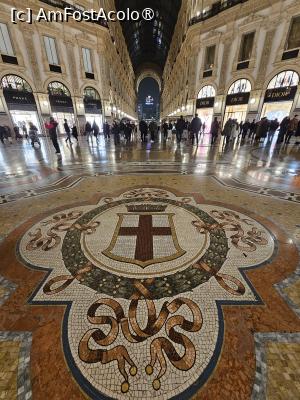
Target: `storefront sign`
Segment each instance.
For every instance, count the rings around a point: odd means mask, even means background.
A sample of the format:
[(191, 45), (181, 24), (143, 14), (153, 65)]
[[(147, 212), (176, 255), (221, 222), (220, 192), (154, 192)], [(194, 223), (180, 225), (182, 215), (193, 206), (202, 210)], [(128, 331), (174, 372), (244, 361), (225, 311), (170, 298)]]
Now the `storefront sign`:
[(226, 100), (226, 105), (235, 105), (248, 104), (250, 95), (250, 92), (245, 92), (247, 93), (240, 93), (227, 95)]
[(34, 96), (33, 93), (29, 92), (13, 90), (3, 90), (3, 92), (7, 105), (8, 109), (13, 110), (25, 110), (29, 111), (31, 110), (36, 111), (37, 109)]
[(84, 103), (85, 113), (90, 114), (101, 114), (102, 112), (102, 108), (101, 101), (96, 99), (84, 98)]
[(294, 86), (290, 87), (284, 87), (272, 89), (267, 89), (266, 92), (264, 102), (269, 102), (288, 101), (293, 100), (295, 96), (297, 90), (297, 86)]
[(73, 105), (71, 97), (65, 96), (49, 95), (49, 100), (51, 107), (52, 112), (60, 112), (73, 113)]
[(208, 97), (206, 98), (200, 98), (196, 100), (196, 108), (210, 108), (214, 106), (214, 97)]

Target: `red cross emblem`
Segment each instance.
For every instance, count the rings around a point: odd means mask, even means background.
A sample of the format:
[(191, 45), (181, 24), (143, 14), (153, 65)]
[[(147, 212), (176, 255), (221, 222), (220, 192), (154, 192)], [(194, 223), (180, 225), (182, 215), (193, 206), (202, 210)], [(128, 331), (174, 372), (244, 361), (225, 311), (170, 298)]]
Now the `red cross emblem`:
[(137, 264), (143, 268), (151, 264), (156, 263), (173, 260), (186, 253), (179, 245), (173, 219), (174, 214), (170, 213), (158, 213), (156, 214), (143, 212), (143, 213), (125, 213), (118, 214), (119, 220), (116, 227), (110, 244), (107, 249), (101, 252), (106, 256), (112, 259), (125, 262)]

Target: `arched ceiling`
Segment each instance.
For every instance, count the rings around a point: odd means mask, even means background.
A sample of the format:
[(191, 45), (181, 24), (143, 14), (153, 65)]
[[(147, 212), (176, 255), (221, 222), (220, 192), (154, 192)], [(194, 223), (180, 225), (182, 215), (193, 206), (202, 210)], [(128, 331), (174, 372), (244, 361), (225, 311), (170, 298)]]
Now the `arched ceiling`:
[(125, 11), (127, 8), (139, 11), (140, 15), (145, 8), (151, 8), (155, 13), (153, 20), (147, 21), (141, 18), (136, 21), (121, 21), (122, 28), (125, 38), (127, 46), (135, 72), (145, 63), (154, 63), (162, 72), (164, 67), (169, 49), (178, 15), (181, 5), (181, 0), (115, 0), (116, 9)]

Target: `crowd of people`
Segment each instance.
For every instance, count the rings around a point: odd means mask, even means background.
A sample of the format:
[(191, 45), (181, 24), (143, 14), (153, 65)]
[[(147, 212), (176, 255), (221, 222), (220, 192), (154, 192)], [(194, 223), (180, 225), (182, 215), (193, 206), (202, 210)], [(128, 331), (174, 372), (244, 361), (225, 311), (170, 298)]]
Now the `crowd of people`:
[[(175, 121), (163, 120), (160, 127), (154, 119), (148, 123), (144, 120), (141, 120), (138, 125), (128, 120), (114, 120), (111, 126), (106, 120), (103, 125), (103, 132), (105, 140), (110, 140), (112, 134), (115, 145), (119, 145), (121, 142), (130, 143), (134, 134), (140, 133), (140, 138), (141, 142), (151, 141), (153, 143), (159, 140), (159, 132), (161, 132), (163, 140), (167, 141), (175, 138), (178, 144), (183, 141), (198, 146), (202, 136), (206, 132), (210, 132), (211, 142), (212, 145), (216, 143), (218, 137), (224, 136), (223, 145), (225, 146), (239, 140), (243, 143), (246, 139), (257, 143), (267, 138), (267, 142), (272, 142), (277, 129), (278, 131), (277, 143), (289, 144), (292, 137), (296, 137), (296, 144), (300, 144), (300, 121), (297, 114), (293, 117), (286, 116), (280, 123), (277, 118), (270, 120), (265, 116), (258, 121), (252, 120), (252, 123), (248, 120), (240, 122), (233, 118), (229, 118), (222, 127), (220, 122), (216, 116), (209, 127), (195, 114), (191, 121), (185, 120), (182, 115)], [(24, 138), (31, 142), (32, 147), (40, 146), (40, 142), (38, 132), (38, 128), (30, 121), (27, 127), (24, 122), (20, 126), (14, 125), (13, 129), (16, 142)], [(44, 123), (57, 155), (61, 153), (58, 141), (58, 123), (52, 116), (48, 121)], [(98, 144), (99, 138), (100, 128), (94, 119), (92, 125), (88, 120), (84, 127), (83, 134), (88, 142), (94, 138)], [(66, 118), (63, 124), (66, 137), (65, 141), (71, 145), (73, 137), (78, 142), (78, 133), (76, 124), (70, 127)], [(5, 141), (12, 143), (12, 133), (10, 127), (6, 125), (0, 127), (0, 140), (4, 145)]]
[[(238, 120), (230, 117), (225, 123), (223, 129), (220, 122), (216, 116), (211, 123), (209, 132), (211, 136), (211, 144), (214, 144), (219, 136), (224, 136), (223, 144), (228, 146), (229, 142), (233, 143), (239, 139), (243, 142), (247, 139), (258, 143), (267, 138), (267, 142), (272, 142), (276, 132), (279, 128), (277, 142), (279, 144), (284, 143), (289, 145), (291, 137), (296, 137), (295, 144), (299, 144), (297, 137), (300, 141), (300, 121), (297, 114), (291, 118), (287, 115), (280, 123), (277, 118), (270, 120), (265, 116), (258, 121), (252, 120), (252, 123), (248, 120), (238, 122)], [(206, 127), (204, 121), (203, 123), (196, 113), (194, 117), (190, 122), (181, 117), (174, 122), (165, 120), (162, 124), (161, 129), (164, 139), (170, 139), (173, 131), (179, 144), (182, 140), (188, 140), (193, 144), (198, 146), (201, 136), (205, 131)]]

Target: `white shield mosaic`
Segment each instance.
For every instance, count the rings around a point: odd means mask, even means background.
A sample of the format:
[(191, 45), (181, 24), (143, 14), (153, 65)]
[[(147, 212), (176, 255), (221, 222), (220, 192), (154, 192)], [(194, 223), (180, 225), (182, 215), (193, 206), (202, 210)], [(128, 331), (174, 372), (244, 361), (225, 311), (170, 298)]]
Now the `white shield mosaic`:
[(29, 299), (29, 304), (66, 304), (66, 309), (62, 327), (62, 342), (66, 360), (75, 379), (84, 391), (93, 399), (153, 399), (190, 398), (209, 378), (219, 358), (224, 335), (223, 304), (240, 305), (263, 304), (244, 272), (268, 262), (275, 251), (275, 242), (269, 231), (252, 218), (229, 208), (204, 202), (197, 203), (192, 196), (183, 197), (159, 188), (143, 188), (126, 191), (119, 196), (102, 198), (97, 205), (86, 205), (54, 213), (30, 228), (18, 243), (18, 253), (23, 263), (32, 268), (44, 269), (47, 273), (43, 281)]

